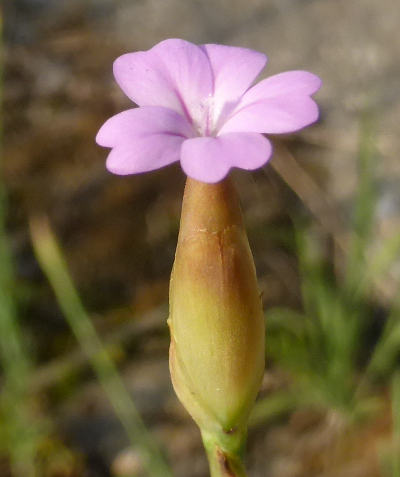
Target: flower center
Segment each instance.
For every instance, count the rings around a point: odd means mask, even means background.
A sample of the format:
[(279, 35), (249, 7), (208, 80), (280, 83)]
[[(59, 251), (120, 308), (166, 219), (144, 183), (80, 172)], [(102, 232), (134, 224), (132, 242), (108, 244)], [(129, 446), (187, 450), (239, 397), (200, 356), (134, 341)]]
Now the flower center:
[(215, 137), (223, 125), (231, 115), (238, 103), (240, 99), (224, 102), (220, 101), (214, 96), (210, 94), (210, 95), (203, 99), (198, 103), (190, 108), (193, 127), (196, 133), (200, 136), (208, 136)]
[(193, 118), (193, 124), (196, 131), (200, 136), (212, 136), (216, 134), (216, 131), (214, 131), (214, 105), (215, 103), (214, 98), (211, 94), (199, 102), (196, 113)]

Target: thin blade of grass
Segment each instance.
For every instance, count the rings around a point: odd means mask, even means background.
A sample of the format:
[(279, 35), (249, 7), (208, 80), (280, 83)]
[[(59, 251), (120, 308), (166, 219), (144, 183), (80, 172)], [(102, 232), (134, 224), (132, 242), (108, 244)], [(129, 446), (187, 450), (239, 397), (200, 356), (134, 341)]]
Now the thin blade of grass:
[(365, 375), (372, 378), (382, 377), (392, 371), (400, 354), (400, 297), (397, 293), (398, 297), (392, 307), (386, 322), (384, 330), (375, 348), (366, 370)]
[(263, 425), (272, 421), (283, 417), (291, 412), (298, 406), (299, 402), (298, 396), (294, 392), (282, 390), (284, 391), (278, 391), (267, 397), (261, 399), (257, 401), (250, 415), (249, 422), (249, 427), (255, 427), (262, 424)]
[[(21, 477), (32, 477), (36, 476), (35, 456), (39, 445), (42, 429), (37, 424), (32, 407), (32, 397), (29, 389), (28, 380), (31, 368), (30, 359), (18, 321), (17, 300), (15, 294), (15, 282), (10, 247), (7, 239), (5, 227), (6, 217), (6, 193), (0, 172), (0, 357), (3, 374), (2, 390), (0, 398), (0, 445), (8, 455), (13, 475)], [(2, 95), (3, 79), (2, 64), (0, 61), (0, 104)], [(3, 145), (3, 124), (0, 118), (0, 149)], [(2, 35), (2, 18), (0, 9), (0, 32), (1, 50), (3, 50)]]
[(350, 247), (347, 262), (346, 285), (349, 295), (354, 295), (354, 298), (358, 297), (359, 284), (362, 280), (364, 276), (367, 250), (373, 230), (376, 202), (375, 166), (376, 158), (375, 137), (373, 133), (373, 120), (369, 115), (365, 115), (361, 122), (359, 151), (358, 156), (358, 184), (355, 202), (352, 233), (353, 233), (352, 241)]
[(29, 389), (30, 361), (26, 347), (24, 343), (17, 316), (17, 309), (14, 293), (15, 287), (10, 250), (4, 230), (5, 213), (4, 206), (4, 191), (0, 183), (0, 354), (4, 378), (0, 402), (0, 415), (2, 419), (0, 434), (0, 444), (9, 455), (12, 471), (15, 476), (31, 477), (36, 475), (35, 464), (35, 455), (38, 447), (40, 431), (36, 425), (31, 408), (32, 397)]
[(400, 410), (400, 371), (397, 371), (394, 375), (392, 381), (391, 398), (392, 396), (392, 423), (393, 427), (392, 431), (393, 437), (393, 458), (392, 463), (393, 477), (400, 477)]
[(43, 218), (31, 220), (31, 235), (36, 256), (55, 293), (59, 305), (74, 334), (83, 350), (87, 353), (92, 366), (110, 401), (118, 418), (123, 426), (132, 445), (139, 450), (143, 459), (143, 463), (149, 475), (156, 477), (172, 477), (172, 473), (159, 448), (144, 424), (139, 413), (114, 364), (103, 345), (82, 303), (70, 276), (60, 248), (47, 220)]
[(360, 280), (357, 293), (360, 295), (367, 293), (368, 290), (373, 289), (374, 285), (378, 285), (383, 276), (388, 274), (390, 268), (400, 256), (400, 233), (388, 237), (383, 239), (378, 251), (371, 257), (366, 265), (364, 275)]

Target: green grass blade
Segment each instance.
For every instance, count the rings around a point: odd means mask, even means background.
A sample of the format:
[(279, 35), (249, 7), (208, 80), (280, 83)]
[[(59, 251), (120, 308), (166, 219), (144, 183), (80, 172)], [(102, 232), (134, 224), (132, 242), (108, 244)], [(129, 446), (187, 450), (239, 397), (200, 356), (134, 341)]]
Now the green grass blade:
[(354, 210), (353, 225), (353, 236), (347, 265), (346, 284), (350, 295), (356, 292), (359, 288), (359, 282), (363, 278), (365, 269), (367, 248), (370, 241), (373, 229), (376, 201), (375, 167), (376, 159), (376, 154), (375, 137), (373, 133), (373, 122), (371, 117), (365, 116), (361, 122), (360, 135), (360, 141), (358, 159), (358, 184)]
[[(32, 405), (32, 398), (28, 385), (31, 365), (29, 356), (26, 348), (18, 321), (17, 302), (15, 294), (15, 282), (10, 249), (5, 230), (6, 212), (6, 193), (0, 172), (0, 357), (3, 374), (0, 402), (0, 446), (8, 455), (13, 475), (20, 477), (32, 477), (36, 475), (35, 457), (39, 444), (41, 431), (34, 416)], [(1, 154), (3, 151), (3, 124), (0, 118), (0, 140)], [(0, 64), (0, 104), (2, 95), (3, 79), (2, 64)], [(1, 11), (0, 7), (0, 28), (1, 50), (3, 50), (2, 36)]]
[(11, 257), (4, 226), (5, 219), (4, 192), (0, 183), (0, 355), (3, 371), (3, 383), (0, 401), (0, 417), (2, 421), (0, 432), (0, 444), (9, 455), (13, 474), (22, 477), (30, 477), (36, 475), (35, 466), (35, 455), (38, 447), (40, 430), (37, 426), (31, 409), (32, 397), (28, 388), (30, 369), (30, 361), (18, 322), (16, 302), (14, 294), (15, 286)]
[(381, 377), (388, 374), (393, 369), (400, 354), (400, 297), (398, 293), (398, 298), (392, 306), (391, 310), (381, 337), (376, 346), (366, 370), (366, 375), (372, 378)]
[(172, 473), (157, 445), (145, 426), (115, 366), (104, 347), (88, 315), (83, 306), (70, 276), (61, 251), (47, 221), (44, 219), (31, 221), (31, 233), (36, 256), (54, 291), (58, 302), (71, 328), (82, 348), (88, 355), (92, 366), (131, 442), (141, 453), (145, 467), (149, 475), (156, 477), (171, 477)]
[(264, 425), (282, 417), (288, 414), (296, 408), (299, 404), (299, 398), (295, 392), (282, 390), (284, 391), (277, 391), (272, 394), (257, 401), (250, 415), (249, 422), (249, 427), (255, 427), (259, 425)]
[(393, 377), (392, 382), (392, 390), (391, 394), (392, 400), (392, 420), (393, 446), (393, 459), (392, 461), (393, 477), (400, 477), (400, 371), (397, 371)]

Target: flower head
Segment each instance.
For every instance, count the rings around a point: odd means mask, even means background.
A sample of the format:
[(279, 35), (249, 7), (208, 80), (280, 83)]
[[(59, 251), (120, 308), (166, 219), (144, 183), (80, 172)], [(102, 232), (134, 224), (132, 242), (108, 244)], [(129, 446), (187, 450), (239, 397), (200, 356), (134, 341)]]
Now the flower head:
[(197, 46), (181, 39), (169, 39), (159, 43), (149, 50), (122, 55), (114, 62), (114, 74), (117, 82), (126, 95), (139, 106), (113, 116), (103, 125), (97, 135), (96, 140), (99, 145), (112, 148), (107, 160), (107, 167), (111, 172), (122, 175), (140, 173), (157, 169), (178, 161), (187, 175), (202, 182), (215, 183), (223, 179), (232, 167), (253, 170), (263, 166), (272, 154), (271, 142), (262, 134), (267, 133), (275, 134), (295, 132), (316, 121), (318, 117), (318, 107), (310, 96), (320, 88), (321, 82), (317, 76), (305, 71), (289, 71), (267, 78), (252, 86), (255, 79), (264, 67), (268, 58), (263, 54), (249, 49), (211, 44)]

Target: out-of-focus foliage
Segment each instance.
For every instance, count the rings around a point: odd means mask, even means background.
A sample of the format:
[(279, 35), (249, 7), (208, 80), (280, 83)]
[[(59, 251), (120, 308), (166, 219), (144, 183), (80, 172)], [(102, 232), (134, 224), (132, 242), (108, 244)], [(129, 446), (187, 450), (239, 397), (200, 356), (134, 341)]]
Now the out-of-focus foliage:
[(44, 218), (33, 220), (31, 224), (32, 237), (36, 255), (56, 295), (59, 304), (73, 332), (82, 348), (88, 356), (97, 376), (113, 407), (116, 414), (127, 434), (133, 447), (137, 447), (141, 454), (144, 467), (147, 471), (149, 476), (160, 477), (168, 477), (172, 475), (155, 441), (148, 432), (124, 384), (107, 351), (100, 340), (92, 323), (82, 304), (67, 270), (62, 254), (47, 222)]
[(297, 224), (294, 239), (294, 244), (299, 262), (303, 307), (302, 311), (285, 308), (269, 309), (266, 314), (268, 335), (267, 356), (272, 356), (277, 364), (290, 371), (293, 381), (289, 389), (260, 401), (253, 415), (254, 422), (267, 419), (301, 406), (311, 406), (337, 412), (348, 422), (373, 414), (381, 409), (380, 400), (384, 398), (376, 384), (392, 379), (393, 449), (392, 471), (388, 475), (398, 476), (399, 388), (400, 326), (400, 302), (398, 293), (390, 306), (383, 329), (376, 330), (373, 302), (374, 293), (384, 279), (391, 266), (400, 257), (400, 234), (393, 236), (382, 242), (372, 257), (369, 252), (375, 229), (376, 184), (374, 169), (377, 160), (370, 120), (364, 122), (361, 130), (360, 149), (358, 161), (359, 173), (359, 183), (355, 206), (350, 249), (346, 265), (336, 273), (325, 257), (320, 237), (314, 235), (303, 225)]

